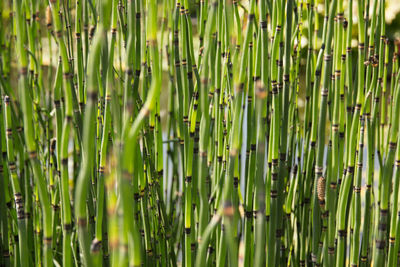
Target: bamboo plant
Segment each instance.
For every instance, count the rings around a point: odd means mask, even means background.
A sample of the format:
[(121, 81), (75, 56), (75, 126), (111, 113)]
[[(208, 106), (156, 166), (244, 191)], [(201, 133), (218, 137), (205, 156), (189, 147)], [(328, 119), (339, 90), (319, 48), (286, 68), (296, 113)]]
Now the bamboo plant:
[(338, 0), (326, 1), (304, 0), (108, 0), (86, 1), (56, 0), (44, 1), (5, 0), (0, 2), (0, 92), (1, 96), (0, 113), (0, 266), (339, 266), (399, 266), (400, 219), (399, 215), (400, 165), (400, 91), (399, 42), (388, 29), (385, 0)]

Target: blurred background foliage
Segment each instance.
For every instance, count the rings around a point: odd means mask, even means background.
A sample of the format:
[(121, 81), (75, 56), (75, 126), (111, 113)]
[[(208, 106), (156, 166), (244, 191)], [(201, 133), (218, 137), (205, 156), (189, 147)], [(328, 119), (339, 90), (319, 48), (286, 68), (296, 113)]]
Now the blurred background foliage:
[[(389, 39), (390, 51), (389, 59), (393, 57), (393, 46), (396, 44), (400, 46), (400, 7), (400, 0), (385, 0), (386, 36)], [(48, 34), (46, 30), (42, 30), (41, 35), (42, 60), (41, 64), (43, 68), (43, 75), (54, 76), (58, 58), (58, 50), (54, 38), (48, 38)], [(298, 7), (302, 6), (303, 16), (301, 46), (300, 58), (301, 56), (300, 66), (305, 66), (308, 46), (309, 42), (307, 38), (308, 32), (310, 28), (307, 22), (306, 17), (307, 3), (312, 2), (309, 0), (297, 0), (296, 2)], [(193, 44), (196, 52), (199, 48), (199, 39), (197, 38), (197, 22), (200, 0), (189, 0), (190, 10), (192, 21), (194, 39)], [(0, 0), (1, 24), (7, 27), (12, 27), (12, 1)], [(322, 31), (325, 9), (325, 4), (324, 0), (316, 0), (314, 6), (317, 11), (319, 28), (317, 42), (317, 47), (320, 47), (322, 40)], [(351, 15), (353, 20), (352, 37), (353, 35), (352, 47), (355, 52), (358, 44), (357, 39), (358, 32), (357, 1), (353, 0), (353, 11)], [(305, 78), (304, 76), (305, 68), (300, 67), (299, 102), (300, 115), (302, 120), (305, 92)], [(240, 14), (243, 18), (242, 25), (246, 25), (249, 1), (247, 0), (238, 0)], [(47, 1), (39, 0), (42, 7), (38, 18), (42, 26), (37, 30), (46, 29), (46, 11)], [(15, 38), (15, 32), (4, 28), (0, 30), (6, 33), (6, 35), (1, 35), (0, 38), (1, 49), (3, 49), (6, 39)], [(115, 58), (114, 66), (116, 70), (125, 69), (124, 60), (121, 61), (126, 51), (122, 50), (119, 57)], [(158, 0), (159, 6), (159, 25), (164, 16), (169, 16), (164, 11), (164, 0)], [(16, 69), (17, 56), (12, 54), (12, 62), (1, 62), (11, 69)], [(167, 71), (168, 69), (166, 57), (162, 60), (164, 73), (163, 79), (166, 83), (168, 78)], [(349, 0), (344, 1), (345, 18), (349, 19)], [(75, 1), (67, 0), (62, 1), (67, 1), (73, 16), (75, 9)], [(162, 101), (161, 105), (162, 113), (161, 111), (162, 122), (166, 109), (166, 101)], [(157, 38), (168, 38), (167, 31), (161, 33), (161, 26)], [(236, 31), (232, 29), (232, 50), (234, 44)], [(364, 0), (369, 3), (370, 9), (370, 14), (372, 14), (372, 0)], [(352, 53), (354, 58), (352, 62), (356, 62), (357, 53)], [(43, 85), (47, 88), (51, 88), (47, 83), (46, 78)], [(161, 98), (166, 97), (166, 90), (163, 90)], [(17, 72), (10, 72), (16, 78)], [(161, 56), (165, 57), (166, 55), (163, 51)], [(392, 72), (389, 65), (388, 73)], [(95, 4), (96, 0), (86, 0), (91, 1)], [(392, 78), (389, 74), (388, 79)], [(16, 81), (17, 79), (12, 79), (12, 81)], [(74, 23), (72, 20), (72, 28)], [(379, 40), (378, 36), (375, 40)]]
[[(392, 46), (395, 40), (400, 38), (400, 0), (386, 0), (386, 9), (385, 13), (386, 19), (386, 32)], [(1, 0), (0, 5), (1, 18), (2, 22), (1, 25), (6, 25), (11, 26), (12, 8), (10, 5), (11, 1), (7, 1)], [(47, 43), (46, 32), (42, 32), (43, 40), (43, 65), (55, 65), (57, 61), (49, 62), (48, 52), (57, 53), (56, 45), (50, 47)], [(318, 41), (318, 47), (320, 46), (322, 31), (323, 20), (325, 9), (325, 5), (324, 0), (318, 0), (314, 2), (318, 14), (319, 28)], [(199, 3), (200, 0), (189, 0), (191, 17), (192, 17), (193, 33), (196, 37), (197, 29), (197, 15)], [(353, 12), (352, 16), (353, 20), (353, 30), (352, 34), (354, 38), (352, 45), (354, 49), (357, 45), (357, 36), (358, 32), (357, 25), (358, 20), (357, 13), (357, 1), (353, 1)], [(308, 45), (307, 34), (309, 26), (305, 20), (302, 25), (302, 34), (301, 47), (303, 48)], [(249, 1), (247, 0), (238, 0), (240, 6), (239, 11), (241, 15), (247, 17), (247, 13)], [(40, 20), (42, 25), (45, 26), (45, 6), (47, 5), (47, 1), (43, 1), (43, 8), (41, 9), (41, 13), (38, 19)], [(298, 6), (302, 3), (303, 18), (306, 16), (307, 1), (297, 1)], [(160, 14), (163, 14), (163, 0), (158, 0), (159, 4), (159, 20), (163, 19)], [(344, 1), (345, 15), (345, 19), (350, 16), (348, 7), (349, 1)], [(69, 5), (72, 12), (74, 12), (75, 6), (75, 1), (70, 1)], [(365, 0), (370, 2), (370, 15), (372, 12), (372, 0)], [(302, 51), (302, 57), (306, 57), (306, 49)], [(198, 46), (197, 41), (198, 41), (195, 37), (195, 48)], [(0, 40), (2, 45), (5, 40)], [(12, 36), (6, 36), (6, 38), (12, 38)], [(232, 31), (233, 35), (236, 32)], [(94, 2), (96, 0), (90, 0)], [(243, 25), (247, 25), (244, 22)], [(5, 32), (9, 32), (4, 29)], [(163, 33), (159, 33), (160, 36)]]

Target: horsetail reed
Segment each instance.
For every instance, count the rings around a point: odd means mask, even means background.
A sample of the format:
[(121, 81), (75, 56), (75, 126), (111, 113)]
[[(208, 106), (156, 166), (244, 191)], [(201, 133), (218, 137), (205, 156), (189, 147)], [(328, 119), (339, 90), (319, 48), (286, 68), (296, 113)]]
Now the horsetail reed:
[(303, 0), (163, 0), (32, 1), (7, 0), (0, 2), (0, 89), (1, 96), (0, 115), (0, 266), (335, 266), (399, 266), (400, 218), (399, 214), (400, 166), (400, 91), (399, 46), (391, 25), (386, 23), (388, 3), (384, 0), (339, 0), (325, 1)]

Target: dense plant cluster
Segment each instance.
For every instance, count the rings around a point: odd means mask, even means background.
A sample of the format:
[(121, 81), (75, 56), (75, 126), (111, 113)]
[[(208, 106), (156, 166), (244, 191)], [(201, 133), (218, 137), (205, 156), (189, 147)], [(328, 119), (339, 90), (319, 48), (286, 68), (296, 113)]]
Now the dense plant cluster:
[[(318, 3), (313, 0), (202, 0), (198, 1), (178, 0), (49, 0), (5, 0), (0, 2), (2, 13), (0, 24), (0, 87), (1, 91), (0, 124), (0, 250), (0, 266), (246, 266), (398, 266), (400, 231), (399, 193), (400, 185), (400, 80), (398, 45), (386, 36), (385, 0), (334, 0)], [(324, 7), (322, 17), (317, 10), (317, 6)]]

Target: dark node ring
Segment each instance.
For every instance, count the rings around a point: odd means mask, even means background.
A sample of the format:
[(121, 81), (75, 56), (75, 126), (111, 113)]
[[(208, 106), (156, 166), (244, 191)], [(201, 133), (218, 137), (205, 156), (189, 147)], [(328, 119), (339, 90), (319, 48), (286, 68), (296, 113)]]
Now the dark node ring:
[(16, 168), (16, 163), (13, 161), (12, 161), (8, 163), (10, 171), (14, 171)]
[(19, 74), (24, 76), (25, 75), (27, 74), (27, 67), (22, 67), (19, 72)]
[(297, 164), (293, 166), (292, 170), (292, 174), (295, 175), (297, 174), (298, 169), (298, 165)]
[(91, 100), (93, 101), (97, 100), (97, 92), (95, 91), (90, 91), (87, 93), (87, 97)]
[(388, 213), (388, 209), (380, 209), (380, 212), (381, 216), (387, 216)]
[(14, 194), (15, 201), (16, 203), (20, 203), (20, 202), (22, 199), (22, 194), (19, 192), (18, 192)]
[(26, 218), (25, 215), (24, 211), (22, 207), (17, 207), (17, 218), (18, 220), (22, 220)]
[(338, 230), (338, 233), (339, 237), (346, 237), (347, 233), (347, 231), (345, 230)]
[(330, 54), (325, 54), (323, 59), (325, 60), (323, 61), (330, 61), (332, 57), (332, 55)]
[(64, 230), (69, 231), (73, 230), (72, 229), (72, 224), (70, 223), (64, 225)]
[(100, 166), (99, 169), (99, 173), (103, 174), (105, 171), (105, 167), (104, 166)]
[[(321, 217), (324, 219), (325, 219), (329, 218), (329, 211), (327, 210), (323, 213), (322, 213)], [(322, 207), (325, 203), (325, 200), (321, 200), (323, 201), (319, 201), (320, 205), (321, 205), (322, 202)], [(322, 226), (322, 230), (327, 230), (327, 226)]]
[(276, 229), (276, 238), (281, 238), (283, 233), (281, 232), (283, 232), (282, 229)]
[(52, 243), (52, 237), (43, 237), (43, 241), (45, 245), (51, 245)]
[(238, 91), (242, 91), (244, 87), (244, 83), (240, 83), (238, 86)]
[(385, 248), (385, 241), (376, 240), (375, 242), (376, 246), (377, 249), (382, 250)]
[(283, 81), (285, 82), (289, 82), (289, 77), (291, 77), (287, 74), (286, 73), (283, 77)]
[(99, 252), (102, 246), (102, 241), (97, 239), (94, 239), (91, 245), (91, 252), (95, 253)]
[(323, 170), (323, 167), (319, 166), (315, 166), (315, 173), (318, 174), (322, 174)]
[(317, 260), (317, 256), (313, 253), (311, 254), (312, 262), (315, 264)]
[(86, 218), (78, 218), (78, 226), (82, 227), (86, 227), (87, 223), (87, 222)]
[(62, 158), (61, 161), (62, 166), (63, 165), (67, 165), (68, 163), (68, 158)]
[(60, 30), (56, 32), (56, 37), (59, 38), (62, 36), (62, 31)]
[(253, 212), (251, 211), (246, 211), (245, 214), (246, 218), (251, 219), (252, 218)]
[(239, 182), (238, 177), (234, 177), (234, 181), (233, 181), (235, 189), (236, 188), (238, 187), (238, 180)]
[(389, 142), (389, 149), (394, 150), (395, 150), (397, 146), (397, 142)]
[(34, 151), (30, 151), (29, 150), (28, 155), (30, 159), (35, 159), (37, 157), (37, 153), (34, 149)]
[(261, 20), (260, 25), (262, 29), (266, 29), (267, 27), (267, 21), (262, 21)]
[(354, 172), (354, 166), (348, 166), (347, 171), (349, 174), (353, 174)]

